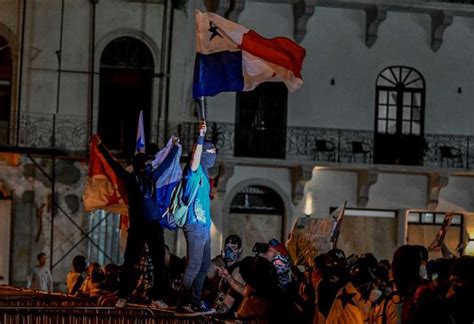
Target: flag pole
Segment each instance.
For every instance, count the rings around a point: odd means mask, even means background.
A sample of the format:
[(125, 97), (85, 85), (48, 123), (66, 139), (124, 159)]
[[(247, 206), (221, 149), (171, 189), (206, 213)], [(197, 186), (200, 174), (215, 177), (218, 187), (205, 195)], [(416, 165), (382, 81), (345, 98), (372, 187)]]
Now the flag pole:
[(201, 96), (200, 99), (200, 106), (201, 112), (200, 110), (201, 115), (201, 119), (204, 121), (206, 121), (206, 117), (207, 105), (206, 97), (205, 96)]

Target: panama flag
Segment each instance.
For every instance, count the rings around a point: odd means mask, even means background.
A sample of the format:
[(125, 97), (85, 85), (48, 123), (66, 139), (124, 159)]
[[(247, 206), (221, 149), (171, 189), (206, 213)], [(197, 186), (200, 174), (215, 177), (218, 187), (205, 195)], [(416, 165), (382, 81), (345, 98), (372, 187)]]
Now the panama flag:
[(254, 31), (212, 13), (202, 13), (196, 9), (196, 57), (194, 70), (193, 97), (212, 96), (224, 91), (251, 91), (259, 84), (268, 81), (281, 81), (286, 84), (290, 92), (294, 91), (303, 85), (301, 72), (306, 50), (290, 39), (282, 37), (267, 39), (261, 36)]
[(145, 153), (145, 137), (144, 130), (143, 115), (143, 111), (140, 111), (138, 123), (137, 133), (136, 140), (136, 145), (135, 154), (141, 153)]

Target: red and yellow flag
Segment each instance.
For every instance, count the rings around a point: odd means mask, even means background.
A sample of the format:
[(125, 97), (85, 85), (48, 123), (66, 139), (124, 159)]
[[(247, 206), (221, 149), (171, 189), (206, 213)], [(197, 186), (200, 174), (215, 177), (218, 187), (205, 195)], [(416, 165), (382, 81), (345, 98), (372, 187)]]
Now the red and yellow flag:
[(122, 215), (122, 225), (128, 226), (128, 201), (126, 191), (123, 183), (110, 166), (100, 151), (97, 146), (99, 139), (95, 134), (92, 138), (90, 148), (89, 174), (83, 194), (83, 203), (86, 211), (91, 211), (95, 209), (101, 209)]

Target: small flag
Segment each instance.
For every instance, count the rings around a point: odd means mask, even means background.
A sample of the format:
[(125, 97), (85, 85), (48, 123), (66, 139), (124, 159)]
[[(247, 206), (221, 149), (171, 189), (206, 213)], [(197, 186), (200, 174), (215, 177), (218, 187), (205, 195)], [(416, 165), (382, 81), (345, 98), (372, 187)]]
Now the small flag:
[(291, 92), (302, 86), (303, 82), (301, 74), (303, 60), (306, 54), (305, 49), (290, 39), (282, 37), (267, 39), (261, 36), (254, 31), (212, 13), (203, 13), (197, 10), (195, 14), (196, 22), (196, 55), (194, 71), (193, 97), (212, 96), (224, 91), (251, 91), (259, 84), (268, 81), (283, 81)]
[(135, 154), (141, 153), (145, 153), (145, 136), (143, 118), (143, 111), (140, 111), (139, 117), (137, 130), (136, 143)]
[(89, 212), (95, 209), (102, 209), (122, 215), (122, 224), (127, 226), (128, 222), (128, 203), (126, 191), (122, 181), (115, 173), (103, 156), (97, 146), (98, 138), (95, 134), (91, 141), (90, 150), (89, 173), (83, 195), (83, 201), (84, 209)]
[(331, 238), (332, 248), (336, 248), (337, 247), (337, 243), (338, 237), (339, 236), (342, 225), (345, 210), (347, 201), (346, 203), (346, 200), (344, 203), (335, 210), (329, 215), (329, 218), (332, 218), (334, 221), (331, 233)]

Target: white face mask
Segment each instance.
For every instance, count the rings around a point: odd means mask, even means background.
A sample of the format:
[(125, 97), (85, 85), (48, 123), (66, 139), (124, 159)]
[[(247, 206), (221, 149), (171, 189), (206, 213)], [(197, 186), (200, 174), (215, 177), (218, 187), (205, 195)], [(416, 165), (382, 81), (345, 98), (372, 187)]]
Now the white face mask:
[(425, 265), (421, 265), (419, 270), (419, 274), (422, 279), (427, 279), (428, 277), (427, 270)]
[(377, 289), (372, 289), (370, 292), (368, 300), (373, 303), (377, 302), (379, 299), (383, 294), (383, 292), (381, 290)]

